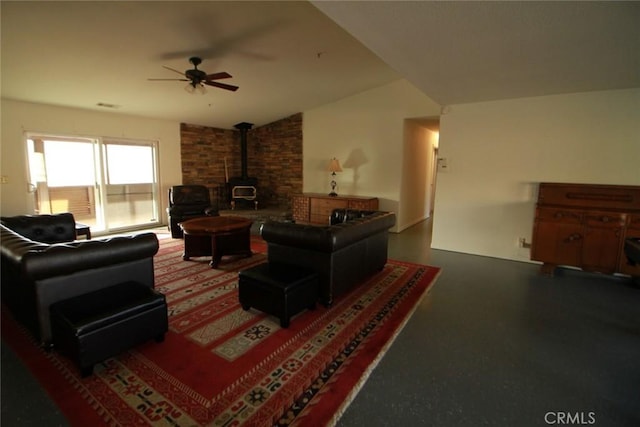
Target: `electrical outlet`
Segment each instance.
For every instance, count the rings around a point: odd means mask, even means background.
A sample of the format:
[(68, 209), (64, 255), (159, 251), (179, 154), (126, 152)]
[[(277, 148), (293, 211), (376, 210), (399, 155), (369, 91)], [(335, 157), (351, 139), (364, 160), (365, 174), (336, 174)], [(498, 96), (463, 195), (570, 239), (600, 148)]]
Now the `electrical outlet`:
[(0, 178), (0, 183), (3, 184), (7, 184), (8, 182), (8, 176), (2, 175)]
[(518, 239), (519, 247), (526, 248), (530, 248), (531, 246), (531, 244), (527, 242), (525, 237), (521, 237)]

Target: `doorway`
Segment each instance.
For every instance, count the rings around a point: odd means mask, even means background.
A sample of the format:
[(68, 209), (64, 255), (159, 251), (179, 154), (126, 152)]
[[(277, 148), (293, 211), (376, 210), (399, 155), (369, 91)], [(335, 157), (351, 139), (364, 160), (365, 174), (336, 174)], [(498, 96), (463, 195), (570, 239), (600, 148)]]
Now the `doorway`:
[(103, 234), (115, 231), (159, 225), (159, 192), (157, 166), (157, 147), (154, 141), (130, 141), (101, 138), (84, 138), (29, 134), (27, 138), (27, 145), (30, 191), (33, 195), (36, 214), (52, 214), (71, 211), (76, 221), (91, 226), (92, 233)]

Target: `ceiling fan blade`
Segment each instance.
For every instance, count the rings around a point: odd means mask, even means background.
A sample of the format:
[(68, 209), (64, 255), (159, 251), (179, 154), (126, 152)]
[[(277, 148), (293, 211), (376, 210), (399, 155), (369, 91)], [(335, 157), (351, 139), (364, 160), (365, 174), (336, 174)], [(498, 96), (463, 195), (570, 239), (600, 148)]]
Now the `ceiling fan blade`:
[(232, 77), (231, 75), (225, 72), (218, 72), (220, 73), (216, 73), (207, 75), (205, 80), (214, 80), (230, 78)]
[(212, 86), (232, 91), (236, 91), (238, 88), (238, 86), (230, 85), (213, 81), (203, 81), (203, 83)]
[(169, 67), (165, 66), (163, 66), (164, 68), (177, 73), (181, 75), (185, 76), (185, 73), (179, 71)]
[(165, 79), (153, 78), (149, 78), (146, 80), (153, 81), (191, 81), (187, 79)]

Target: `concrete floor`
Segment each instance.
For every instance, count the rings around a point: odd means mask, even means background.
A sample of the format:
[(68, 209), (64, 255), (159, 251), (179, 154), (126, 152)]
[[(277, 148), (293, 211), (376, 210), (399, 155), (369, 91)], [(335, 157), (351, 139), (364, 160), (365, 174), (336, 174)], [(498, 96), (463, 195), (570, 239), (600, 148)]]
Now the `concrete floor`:
[[(640, 290), (630, 286), (628, 280), (562, 269), (555, 278), (539, 276), (537, 265), (429, 249), (431, 221), (425, 221), (401, 233), (390, 235), (389, 258), (439, 266), (442, 272), (431, 292), (423, 299), (412, 317), (339, 421), (338, 427), (371, 426), (536, 426), (574, 424), (620, 427), (640, 425)], [(32, 377), (6, 346), (2, 344), (2, 426), (67, 426), (66, 422)]]

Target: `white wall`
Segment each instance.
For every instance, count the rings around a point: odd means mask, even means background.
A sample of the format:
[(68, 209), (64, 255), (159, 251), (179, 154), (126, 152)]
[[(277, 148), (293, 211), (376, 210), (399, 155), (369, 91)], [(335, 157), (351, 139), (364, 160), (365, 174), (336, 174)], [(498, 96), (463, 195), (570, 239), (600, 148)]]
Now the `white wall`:
[[(8, 182), (0, 186), (0, 203), (1, 214), (6, 216), (34, 213), (33, 197), (28, 191), (25, 132), (49, 133), (71, 136), (94, 136), (154, 140), (158, 141), (159, 163), (161, 194), (161, 212), (164, 224), (166, 221), (166, 213), (163, 207), (167, 206), (167, 193), (170, 186), (180, 184), (182, 180), (180, 154), (180, 130), (179, 123), (175, 122), (149, 119), (113, 113), (105, 113), (46, 105), (21, 102), (3, 99), (1, 105), (2, 138), (0, 146), (0, 169), (2, 176), (7, 178)], [(69, 167), (73, 168), (73, 159), (69, 160)]]
[[(330, 158), (337, 157), (344, 170), (337, 175), (338, 194), (362, 196), (374, 196), (380, 198), (380, 209), (396, 212), (398, 218), (402, 218), (401, 191), (403, 176), (405, 137), (404, 119), (437, 116), (441, 110), (439, 106), (405, 80), (400, 80), (393, 83), (374, 89), (304, 112), (303, 125), (303, 188), (304, 192), (330, 193), (330, 176), (326, 169)], [(404, 224), (399, 222), (392, 231), (402, 230)]]
[(447, 114), (441, 117), (439, 156), (447, 158), (449, 171), (438, 173), (432, 248), (524, 261), (529, 260), (529, 250), (517, 247), (517, 237), (531, 238), (538, 182), (559, 182), (640, 185), (640, 89), (572, 94), (519, 99), (452, 106)]

